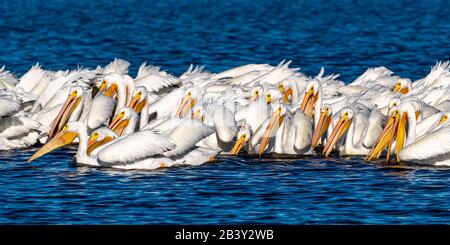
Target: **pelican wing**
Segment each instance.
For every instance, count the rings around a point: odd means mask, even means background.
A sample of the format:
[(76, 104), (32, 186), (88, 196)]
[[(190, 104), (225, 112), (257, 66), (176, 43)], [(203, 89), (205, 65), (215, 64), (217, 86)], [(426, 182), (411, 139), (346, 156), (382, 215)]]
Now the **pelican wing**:
[(159, 67), (151, 66), (147, 66), (145, 61), (140, 67), (137, 76), (135, 80), (135, 86), (143, 86), (150, 92), (155, 92), (165, 88), (179, 84), (180, 80), (164, 71), (160, 71)]
[[(294, 117), (295, 132), (294, 141), (294, 149), (299, 152), (303, 152), (302, 153), (310, 149), (313, 133), (313, 128), (311, 120), (304, 113), (298, 109), (297, 110)], [(292, 135), (288, 135), (288, 137), (293, 137)]]
[(405, 161), (420, 160), (429, 160), (433, 158), (438, 158), (444, 155), (450, 155), (450, 127), (447, 126), (437, 130), (409, 145), (399, 152), (399, 158)]
[(211, 115), (216, 131), (220, 140), (224, 142), (231, 142), (236, 134), (238, 130), (237, 125), (235, 119), (234, 113), (233, 113), (223, 105), (218, 105), (220, 106), (215, 106), (212, 111)]
[(141, 131), (122, 137), (104, 147), (98, 154), (99, 163), (103, 166), (111, 166), (116, 164), (136, 162), (152, 156), (164, 154), (165, 151), (174, 149), (176, 145), (167, 139), (149, 131)]
[(177, 156), (182, 154), (194, 147), (196, 143), (213, 133), (213, 129), (210, 127), (197, 121), (191, 120), (186, 120), (179, 125), (169, 136), (169, 138), (172, 142), (176, 144), (176, 148), (172, 150), (166, 152), (163, 154), (167, 157)]
[(6, 67), (4, 66), (0, 68), (0, 89), (11, 89), (16, 86), (17, 82), (18, 84), (18, 80), (17, 78), (14, 74), (4, 68)]

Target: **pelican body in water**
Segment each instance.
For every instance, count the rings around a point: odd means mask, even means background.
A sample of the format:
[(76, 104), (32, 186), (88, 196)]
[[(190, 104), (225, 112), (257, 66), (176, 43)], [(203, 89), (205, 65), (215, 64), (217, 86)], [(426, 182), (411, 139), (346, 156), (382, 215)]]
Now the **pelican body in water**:
[[(73, 142), (75, 138), (79, 138), (79, 146), (76, 155), (76, 164), (99, 167), (106, 167), (122, 169), (145, 169), (149, 170), (176, 165), (199, 165), (213, 158), (219, 152), (216, 150), (200, 148), (194, 146), (196, 142), (212, 133), (212, 129), (194, 121), (188, 120), (173, 131), (168, 138), (163, 137), (153, 133), (154, 132), (144, 130), (121, 137), (110, 139), (106, 141), (100, 137), (100, 131), (96, 132), (89, 138), (86, 127), (83, 123), (74, 121), (66, 124), (61, 131), (31, 157), (28, 161), (32, 161), (54, 150)], [(110, 131), (108, 135), (114, 135)], [(204, 162), (197, 162), (201, 160)]]

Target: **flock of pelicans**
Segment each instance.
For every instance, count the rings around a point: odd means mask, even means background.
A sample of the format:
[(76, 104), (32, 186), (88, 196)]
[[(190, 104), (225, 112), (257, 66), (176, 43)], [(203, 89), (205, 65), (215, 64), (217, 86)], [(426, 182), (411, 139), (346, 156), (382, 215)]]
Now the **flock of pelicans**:
[(450, 165), (450, 125), (448, 121), (450, 109), (450, 62), (438, 62), (425, 77), (413, 82), (409, 79), (399, 77), (385, 67), (369, 68), (354, 81), (347, 85), (338, 79), (338, 75), (324, 75), (323, 67), (316, 77), (305, 76), (296, 68), (289, 68), (290, 62), (282, 62), (276, 66), (265, 64), (250, 64), (217, 73), (209, 73), (201, 67), (191, 67), (178, 78), (154, 66), (142, 64), (134, 78), (128, 74), (129, 63), (118, 58), (105, 66), (94, 69), (80, 68), (73, 70), (50, 71), (36, 65), (19, 78), (4, 68), (0, 68), (0, 150), (11, 150), (44, 144), (28, 161), (31, 161), (67, 144), (79, 144), (75, 159), (78, 165), (124, 169), (154, 169), (180, 165), (198, 165), (213, 160), (218, 153), (234, 155), (246, 152), (258, 156), (265, 154), (321, 155), (328, 157), (335, 152), (342, 156), (363, 156), (367, 162), (386, 157), (386, 164), (395, 164), (402, 161), (431, 165)]

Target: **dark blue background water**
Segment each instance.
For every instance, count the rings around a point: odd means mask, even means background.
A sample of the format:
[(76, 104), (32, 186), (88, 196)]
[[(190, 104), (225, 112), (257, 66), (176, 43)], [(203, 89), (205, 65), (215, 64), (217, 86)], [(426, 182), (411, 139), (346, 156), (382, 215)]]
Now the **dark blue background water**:
[[(384, 65), (402, 76), (417, 79), (426, 75), (435, 61), (450, 59), (450, 9), (447, 1), (288, 1), (174, 1), (28, 1), (1, 1), (0, 6), (0, 64), (21, 75), (33, 64), (37, 62), (50, 69), (66, 69), (81, 65), (92, 67), (106, 64), (116, 56), (131, 61), (133, 74), (142, 61), (146, 60), (176, 74), (182, 73), (190, 63), (205, 64), (208, 69), (214, 72), (249, 63), (266, 63), (275, 64), (284, 59), (294, 59), (292, 66), (299, 67), (308, 75), (315, 75), (323, 65), (327, 72), (341, 74), (341, 79), (347, 82), (355, 78), (370, 66)], [(61, 150), (30, 164), (25, 162), (35, 149), (25, 151), (0, 153), (0, 223), (55, 223), (59, 224), (136, 223), (287, 223), (291, 224), (358, 223), (380, 224), (419, 223), (450, 223), (450, 171), (444, 169), (410, 168), (396, 169), (364, 164), (359, 158), (324, 161), (319, 159), (281, 160), (282, 161), (235, 158), (197, 167), (169, 169), (151, 172), (125, 172), (71, 167), (68, 163), (72, 160), (73, 150)]]

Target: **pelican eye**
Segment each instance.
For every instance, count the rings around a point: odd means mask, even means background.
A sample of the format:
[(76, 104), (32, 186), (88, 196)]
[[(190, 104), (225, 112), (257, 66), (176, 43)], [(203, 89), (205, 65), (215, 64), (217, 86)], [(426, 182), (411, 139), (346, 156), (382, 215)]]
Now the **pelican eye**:
[(245, 139), (246, 138), (246, 134), (243, 134), (242, 137), (243, 138)]
[(68, 129), (68, 125), (66, 124), (63, 128), (63, 130), (67, 130)]

